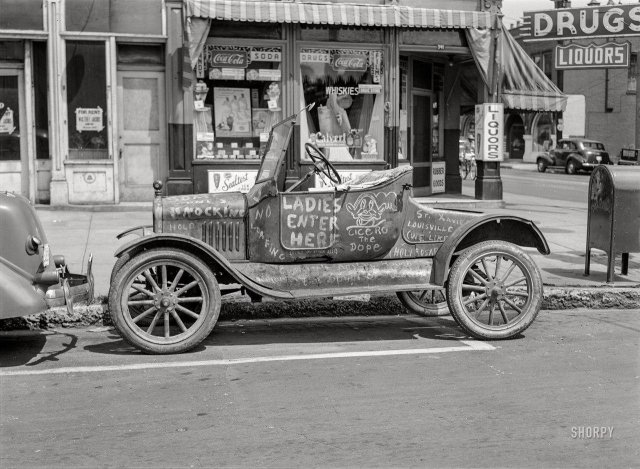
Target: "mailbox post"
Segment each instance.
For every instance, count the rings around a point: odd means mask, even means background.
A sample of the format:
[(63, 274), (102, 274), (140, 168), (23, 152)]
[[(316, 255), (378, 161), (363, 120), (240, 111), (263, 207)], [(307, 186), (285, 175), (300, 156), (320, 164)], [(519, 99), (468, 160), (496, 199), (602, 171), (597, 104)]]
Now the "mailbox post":
[(612, 283), (614, 275), (615, 257), (617, 253), (622, 253), (622, 266), (621, 273), (625, 276), (628, 272), (629, 252), (640, 252), (640, 168), (602, 165), (595, 168), (590, 178), (589, 187), (587, 237), (585, 263), (585, 275), (590, 275), (590, 265), (591, 249), (596, 248), (605, 251), (608, 257), (607, 268), (607, 283)]

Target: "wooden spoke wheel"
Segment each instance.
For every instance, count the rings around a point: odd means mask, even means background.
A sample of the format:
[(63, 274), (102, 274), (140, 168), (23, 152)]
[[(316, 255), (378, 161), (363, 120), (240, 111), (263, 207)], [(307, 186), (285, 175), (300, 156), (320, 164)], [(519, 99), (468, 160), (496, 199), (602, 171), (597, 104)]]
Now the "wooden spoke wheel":
[(446, 298), (446, 293), (445, 289), (429, 289), (431, 290), (411, 291), (397, 292), (397, 295), (402, 304), (412, 313), (427, 317), (441, 316), (450, 314)]
[(541, 275), (533, 260), (524, 251), (514, 244), (502, 241), (488, 241), (474, 245), (466, 250), (460, 255), (451, 268), (447, 290), (447, 296), (451, 313), (462, 328), (473, 337), (484, 339), (503, 339), (510, 338), (522, 332), (533, 322), (541, 307), (543, 290)]
[(196, 346), (209, 335), (218, 319), (221, 300), (219, 287), (215, 278), (208, 266), (190, 253), (175, 249), (153, 249), (132, 257), (116, 272), (110, 289), (109, 302), (110, 313), (115, 326), (126, 341), (145, 352), (160, 354), (184, 352)]

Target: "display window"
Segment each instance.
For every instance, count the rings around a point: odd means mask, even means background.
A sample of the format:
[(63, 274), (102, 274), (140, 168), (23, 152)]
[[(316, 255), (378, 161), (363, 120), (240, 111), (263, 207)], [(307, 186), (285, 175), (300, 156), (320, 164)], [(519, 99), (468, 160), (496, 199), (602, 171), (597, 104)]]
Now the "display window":
[(196, 159), (258, 160), (261, 148), (266, 145), (271, 126), (283, 118), (282, 68), (283, 48), (279, 46), (267, 47), (224, 45), (208, 40), (195, 68), (197, 82), (194, 87), (194, 117), (195, 151)]
[[(305, 105), (315, 103), (315, 107), (304, 118), (301, 124), (301, 144), (309, 142), (320, 147), (331, 162), (375, 161), (383, 159), (384, 113), (384, 49), (328, 48), (318, 48), (304, 47), (299, 50), (301, 96)], [(307, 155), (301, 152), (303, 161), (310, 161)]]

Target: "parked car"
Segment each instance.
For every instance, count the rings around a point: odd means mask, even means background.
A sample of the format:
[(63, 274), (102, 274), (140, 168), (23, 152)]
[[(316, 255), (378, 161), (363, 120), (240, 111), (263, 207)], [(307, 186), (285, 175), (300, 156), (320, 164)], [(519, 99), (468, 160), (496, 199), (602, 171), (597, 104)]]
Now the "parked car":
[(640, 165), (640, 160), (639, 156), (640, 150), (632, 148), (623, 148), (620, 152), (620, 157), (618, 161), (618, 165)]
[(92, 260), (89, 258), (86, 275), (73, 274), (69, 272), (64, 257), (60, 255), (54, 256), (34, 207), (24, 196), (0, 190), (0, 319), (22, 316), (38, 313), (51, 307), (67, 305), (68, 310), (72, 311), (74, 303), (78, 301), (93, 301), (93, 277), (91, 272)]
[[(537, 248), (542, 254), (549, 254), (548, 243), (534, 223), (518, 216), (486, 215), (476, 212), (440, 209), (419, 203), (411, 196), (412, 168), (408, 166), (370, 172), (346, 185), (320, 148), (309, 143), (304, 147), (314, 167), (292, 186), (285, 189), (286, 153), (297, 114), (273, 125), (254, 186), (246, 193), (215, 193), (162, 197), (162, 184), (156, 181), (152, 232), (141, 226), (125, 232), (141, 236), (117, 249), (109, 296), (109, 312), (120, 335), (131, 344), (148, 353), (175, 353), (190, 350), (210, 334), (218, 318), (222, 295), (242, 288), (256, 302), (263, 297), (287, 299), (387, 292), (395, 292), (410, 311), (427, 314), (444, 301), (459, 325), (469, 334), (479, 339), (506, 339), (520, 334), (533, 322), (541, 306), (543, 287), (539, 269), (522, 247)], [(320, 172), (334, 183), (334, 187), (310, 190), (307, 181)]]
[(563, 168), (567, 174), (574, 174), (580, 171), (590, 171), (600, 164), (612, 164), (608, 153), (602, 143), (597, 141), (581, 138), (567, 138), (559, 140), (555, 149), (551, 149), (546, 153), (540, 154), (537, 158), (537, 168), (539, 172), (545, 172), (548, 167)]

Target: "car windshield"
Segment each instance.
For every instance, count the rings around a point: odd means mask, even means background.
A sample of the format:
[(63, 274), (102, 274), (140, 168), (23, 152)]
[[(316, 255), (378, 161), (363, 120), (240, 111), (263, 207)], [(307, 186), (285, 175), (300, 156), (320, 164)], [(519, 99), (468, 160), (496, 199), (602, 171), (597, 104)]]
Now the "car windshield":
[(290, 140), (293, 127), (297, 119), (299, 112), (277, 123), (271, 129), (268, 141), (266, 146), (259, 171), (256, 178), (256, 183), (266, 180), (273, 179), (277, 176), (277, 172)]
[(593, 142), (585, 141), (583, 142), (582, 142), (585, 149), (602, 150), (604, 150), (604, 146), (602, 143), (598, 142)]

